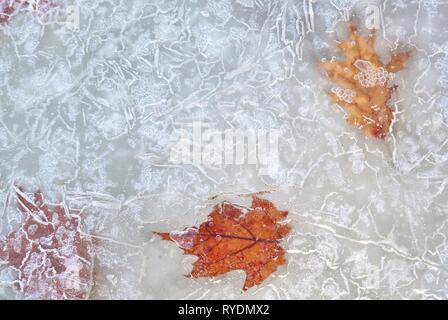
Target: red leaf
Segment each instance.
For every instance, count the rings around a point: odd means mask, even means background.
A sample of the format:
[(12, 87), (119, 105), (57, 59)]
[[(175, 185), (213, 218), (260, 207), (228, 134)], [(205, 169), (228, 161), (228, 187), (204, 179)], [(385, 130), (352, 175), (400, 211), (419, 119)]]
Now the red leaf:
[(8, 24), (12, 16), (22, 7), (27, 7), (31, 6), (31, 7), (34, 12), (38, 12), (42, 14), (58, 6), (51, 0), (40, 0), (31, 2), (27, 0), (0, 0), (0, 26)]
[(271, 274), (276, 271), (277, 267), (286, 263), (285, 252), (280, 243), (285, 236), (289, 233), (290, 227), (282, 221), (288, 216), (288, 211), (279, 211), (270, 201), (253, 197), (252, 207), (246, 212), (237, 206), (224, 202), (214, 207), (206, 222), (202, 223), (199, 228), (191, 227), (181, 232), (157, 233), (162, 239), (175, 242), (179, 247), (183, 249), (185, 254), (198, 256), (198, 260), (193, 263), (193, 269), (190, 276), (195, 277), (212, 277), (236, 270), (243, 270), (246, 274), (246, 279), (243, 287), (244, 291), (253, 286), (261, 283)]
[(24, 217), (23, 223), (19, 229), (8, 234), (0, 243), (0, 261), (6, 262), (11, 267), (18, 272), (16, 289), (42, 299), (84, 299), (88, 297), (92, 285), (93, 265), (93, 245), (91, 239), (80, 232), (79, 227), (80, 215), (76, 212), (71, 212), (63, 205), (51, 205), (46, 203), (40, 191), (35, 192), (33, 197), (28, 196), (19, 188), (15, 188), (18, 208)]

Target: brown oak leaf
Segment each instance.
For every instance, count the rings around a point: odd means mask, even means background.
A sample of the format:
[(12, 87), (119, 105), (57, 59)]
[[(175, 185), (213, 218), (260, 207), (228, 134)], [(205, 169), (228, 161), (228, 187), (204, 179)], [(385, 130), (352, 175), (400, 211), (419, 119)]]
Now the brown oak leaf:
[(46, 203), (41, 192), (37, 191), (32, 195), (26, 194), (21, 188), (15, 187), (18, 208), (23, 216), (23, 221), (19, 229), (10, 233), (5, 237), (0, 239), (0, 262), (6, 263), (17, 272), (17, 278), (14, 284), (17, 290), (41, 299), (83, 299), (88, 298), (93, 282), (93, 244), (90, 237), (84, 235), (79, 231), (80, 212), (70, 211), (62, 204), (50, 204)]
[(361, 128), (366, 136), (376, 138), (383, 138), (388, 135), (394, 115), (387, 103), (398, 86), (389, 84), (395, 73), (403, 69), (405, 63), (410, 57), (410, 52), (398, 53), (394, 54), (389, 64), (383, 64), (375, 51), (375, 33), (370, 33), (367, 40), (360, 35), (354, 23), (350, 21), (349, 26), (348, 39), (338, 44), (345, 57), (345, 61), (329, 60), (323, 60), (320, 64), (325, 71), (329, 79), (338, 85), (328, 93), (333, 102), (341, 106), (350, 114), (347, 120), (350, 124)]
[(271, 274), (276, 271), (277, 267), (286, 263), (285, 252), (280, 243), (289, 232), (291, 228), (283, 221), (288, 216), (288, 211), (280, 211), (269, 201), (253, 196), (251, 208), (243, 208), (226, 202), (216, 205), (206, 221), (198, 227), (191, 227), (181, 232), (157, 233), (162, 239), (172, 241), (184, 250), (184, 254), (197, 256), (198, 258), (193, 264), (193, 268), (189, 276), (196, 277), (214, 277), (235, 270), (243, 270), (247, 274), (243, 288), (244, 291), (262, 282)]

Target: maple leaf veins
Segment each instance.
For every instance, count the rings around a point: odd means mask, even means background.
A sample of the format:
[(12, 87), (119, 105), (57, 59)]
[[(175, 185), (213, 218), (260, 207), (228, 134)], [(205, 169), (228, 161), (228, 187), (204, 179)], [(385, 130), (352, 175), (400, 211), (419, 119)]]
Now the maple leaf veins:
[(201, 224), (199, 228), (191, 227), (181, 232), (157, 233), (162, 239), (172, 241), (184, 250), (184, 254), (197, 256), (198, 258), (193, 264), (193, 268), (189, 276), (196, 277), (212, 277), (236, 270), (243, 270), (247, 274), (243, 288), (244, 292), (251, 287), (259, 284), (276, 271), (277, 267), (286, 263), (285, 250), (281, 247), (280, 242), (289, 232), (291, 228), (283, 221), (288, 216), (288, 211), (278, 211), (270, 201), (253, 196), (252, 207), (245, 212), (242, 208), (226, 202), (216, 205), (206, 221)]

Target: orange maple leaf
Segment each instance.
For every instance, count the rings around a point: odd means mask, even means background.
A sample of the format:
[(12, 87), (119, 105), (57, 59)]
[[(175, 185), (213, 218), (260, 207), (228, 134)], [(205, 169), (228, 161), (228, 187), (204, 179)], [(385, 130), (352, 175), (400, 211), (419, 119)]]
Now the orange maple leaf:
[(395, 73), (403, 69), (405, 63), (410, 56), (409, 52), (394, 54), (389, 64), (383, 64), (374, 49), (375, 41), (375, 33), (370, 33), (367, 40), (360, 36), (354, 23), (350, 21), (348, 39), (339, 44), (345, 57), (345, 61), (324, 60), (319, 64), (327, 73), (327, 77), (339, 86), (332, 89), (329, 95), (334, 103), (338, 104), (348, 111), (350, 115), (347, 120), (350, 124), (362, 128), (365, 136), (376, 138), (385, 138), (389, 132), (394, 115), (387, 103), (398, 86), (389, 84)]
[(78, 212), (69, 211), (62, 205), (55, 205), (46, 203), (41, 192), (37, 191), (32, 195), (25, 194), (21, 188), (15, 187), (18, 209), (25, 216), (20, 228), (10, 233), (5, 237), (0, 239), (0, 262), (6, 263), (17, 272), (16, 289), (41, 299), (84, 299), (88, 297), (92, 286), (93, 268), (93, 244), (90, 238), (82, 234), (79, 229), (79, 221), (80, 217)]
[(288, 216), (288, 211), (280, 211), (269, 201), (253, 196), (251, 209), (245, 209), (226, 202), (216, 205), (206, 221), (201, 224), (198, 228), (192, 227), (180, 232), (161, 233), (156, 232), (162, 239), (172, 241), (184, 250), (184, 254), (197, 256), (198, 260), (193, 263), (193, 268), (189, 276), (196, 277), (212, 277), (236, 270), (245, 270), (246, 276), (243, 291), (261, 283), (281, 265), (286, 264), (285, 251), (279, 243), (289, 233), (290, 227), (283, 221)]

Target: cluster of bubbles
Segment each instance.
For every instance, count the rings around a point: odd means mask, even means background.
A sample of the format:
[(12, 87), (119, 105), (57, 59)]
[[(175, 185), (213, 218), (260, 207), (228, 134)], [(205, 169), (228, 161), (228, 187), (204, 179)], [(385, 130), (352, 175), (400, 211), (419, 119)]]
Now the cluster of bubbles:
[(354, 78), (356, 80), (364, 87), (385, 86), (388, 81), (393, 79), (394, 74), (387, 71), (382, 67), (377, 68), (368, 61), (361, 60), (357, 60), (354, 65), (361, 71), (355, 75)]
[(346, 89), (339, 87), (335, 87), (330, 90), (335, 94), (336, 94), (339, 99), (348, 103), (352, 103), (353, 101), (353, 99), (356, 95), (356, 93), (352, 90), (345, 88)]

